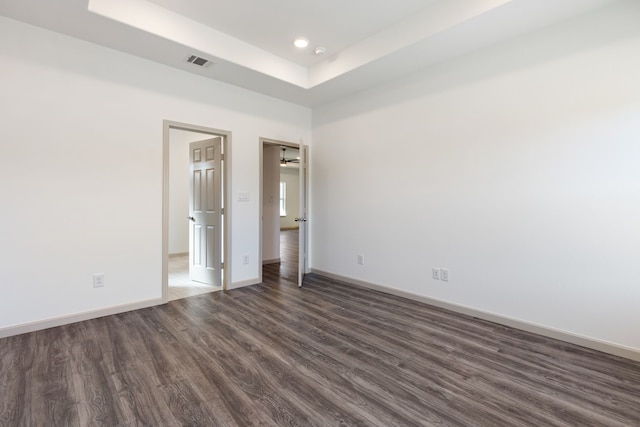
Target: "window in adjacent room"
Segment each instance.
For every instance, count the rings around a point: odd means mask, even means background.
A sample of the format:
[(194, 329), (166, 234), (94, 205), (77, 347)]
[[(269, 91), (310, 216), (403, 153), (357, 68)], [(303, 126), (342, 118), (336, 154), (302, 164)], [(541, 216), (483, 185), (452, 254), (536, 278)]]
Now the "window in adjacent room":
[(284, 218), (287, 214), (286, 213), (286, 182), (280, 182), (280, 216)]

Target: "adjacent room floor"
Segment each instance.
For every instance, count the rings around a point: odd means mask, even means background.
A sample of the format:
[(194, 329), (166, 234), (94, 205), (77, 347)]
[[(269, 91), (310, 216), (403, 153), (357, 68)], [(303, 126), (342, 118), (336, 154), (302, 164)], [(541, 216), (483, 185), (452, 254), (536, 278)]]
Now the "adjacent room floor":
[[(175, 300), (206, 293), (219, 291), (223, 288), (219, 286), (213, 286), (190, 280), (189, 275), (189, 254), (170, 255), (168, 266), (168, 279), (169, 301)], [(294, 280), (297, 273), (298, 239), (298, 229), (289, 229), (280, 231), (281, 262), (273, 265), (266, 270), (271, 271), (275, 266), (279, 267), (277, 271), (288, 279)]]
[(169, 301), (180, 299), (205, 293), (214, 292), (223, 289), (219, 286), (213, 286), (189, 280), (189, 254), (175, 255), (170, 256), (168, 266), (169, 274), (168, 279)]

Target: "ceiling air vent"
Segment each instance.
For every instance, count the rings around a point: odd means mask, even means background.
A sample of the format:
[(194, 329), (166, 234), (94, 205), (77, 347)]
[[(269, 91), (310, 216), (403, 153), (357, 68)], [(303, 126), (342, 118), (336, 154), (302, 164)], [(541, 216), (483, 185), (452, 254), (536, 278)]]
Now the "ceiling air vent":
[(208, 67), (213, 63), (209, 60), (195, 55), (191, 55), (187, 60), (187, 62), (197, 65), (201, 67)]

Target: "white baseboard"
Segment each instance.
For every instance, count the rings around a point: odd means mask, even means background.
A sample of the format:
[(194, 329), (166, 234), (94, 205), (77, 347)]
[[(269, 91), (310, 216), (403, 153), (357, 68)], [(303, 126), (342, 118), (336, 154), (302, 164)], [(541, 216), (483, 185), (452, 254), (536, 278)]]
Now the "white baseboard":
[(189, 254), (189, 252), (181, 252), (177, 253), (170, 253), (168, 254), (169, 258), (179, 257), (188, 256)]
[(255, 279), (251, 279), (243, 281), (235, 282), (231, 283), (231, 285), (227, 287), (227, 290), (237, 289), (242, 287), (249, 286), (261, 283), (260, 278), (253, 278)]
[(640, 350), (605, 341), (572, 333), (549, 327), (477, 309), (470, 307), (432, 298), (409, 292), (340, 275), (317, 269), (310, 269), (313, 273), (354, 285), (425, 303), (459, 313), (544, 336), (556, 339), (613, 355), (622, 357), (636, 361), (640, 361)]
[(97, 318), (150, 307), (162, 304), (162, 298), (154, 298), (156, 299), (145, 300), (133, 303), (115, 306), (68, 315), (27, 323), (15, 326), (0, 328), (0, 338), (32, 332), (73, 323)]

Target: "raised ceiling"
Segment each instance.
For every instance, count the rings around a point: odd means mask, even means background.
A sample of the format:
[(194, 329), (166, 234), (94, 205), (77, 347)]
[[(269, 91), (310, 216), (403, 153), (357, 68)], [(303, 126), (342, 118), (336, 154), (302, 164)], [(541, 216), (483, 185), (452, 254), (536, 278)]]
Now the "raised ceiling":
[[(222, 81), (302, 105), (314, 106), (329, 102), (455, 57), (564, 20), (617, 0), (327, 0), (317, 2), (294, 0), (35, 0), (1, 0), (0, 14), (210, 78)], [(299, 51), (292, 46), (292, 39), (300, 34), (312, 41), (307, 50)], [(194, 54), (213, 61), (213, 66), (199, 67), (185, 60)], [(322, 45), (328, 51), (323, 57), (313, 56), (312, 49)]]
[[(327, 48), (327, 55), (338, 52), (354, 44), (371, 36), (425, 8), (432, 0), (334, 0), (312, 1), (288, 0), (269, 1), (239, 0), (150, 0), (150, 2), (182, 15), (302, 66), (308, 67), (325, 59), (313, 55), (313, 47), (320, 46)], [(291, 42), (297, 36), (306, 36), (311, 42), (309, 48), (304, 50), (294, 48)]]

